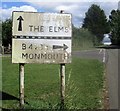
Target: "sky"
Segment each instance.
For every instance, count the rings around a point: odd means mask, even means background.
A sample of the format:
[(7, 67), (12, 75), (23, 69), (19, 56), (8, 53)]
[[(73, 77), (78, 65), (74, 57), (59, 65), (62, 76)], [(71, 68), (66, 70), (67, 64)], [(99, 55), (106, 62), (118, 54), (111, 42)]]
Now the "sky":
[(94, 2), (95, 0), (63, 0), (55, 0), (53, 3), (53, 0), (44, 0), (44, 3), (43, 0), (2, 0), (2, 4), (0, 6), (0, 19), (4, 20), (3, 21), (11, 17), (13, 11), (22, 11), (37, 12), (54, 13), (58, 13), (61, 11), (59, 10), (64, 10), (65, 13), (71, 13), (72, 15), (72, 23), (77, 27), (81, 27), (84, 19), (85, 18), (85, 14), (88, 10), (92, 4), (96, 4), (96, 5), (100, 6), (101, 9), (103, 9), (108, 19), (110, 12), (114, 9), (116, 10), (118, 7), (118, 0), (112, 0), (115, 2), (113, 2), (110, 0), (96, 0), (96, 2)]

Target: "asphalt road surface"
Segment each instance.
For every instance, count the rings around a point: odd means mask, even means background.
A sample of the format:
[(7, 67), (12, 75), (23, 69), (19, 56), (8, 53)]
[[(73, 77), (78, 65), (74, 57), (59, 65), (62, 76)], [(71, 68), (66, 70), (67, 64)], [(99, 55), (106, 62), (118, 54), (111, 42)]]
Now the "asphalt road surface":
[(119, 74), (119, 70), (117, 69), (119, 69), (118, 65), (119, 67), (118, 63), (120, 62), (118, 56), (119, 58), (119, 53), (120, 49), (107, 49), (106, 52), (106, 59), (107, 57), (106, 66), (107, 71), (106, 75), (107, 73), (108, 88), (109, 99), (110, 109), (119, 109), (120, 111), (120, 107), (119, 102), (120, 101), (119, 94), (120, 93), (118, 89), (119, 89), (118, 85), (119, 86), (120, 79), (118, 78), (120, 77)]
[(96, 49), (94, 50), (89, 50), (77, 51), (73, 51), (72, 54), (73, 58), (74, 56), (77, 57), (90, 59), (96, 59), (102, 61), (103, 61), (104, 53), (104, 49)]

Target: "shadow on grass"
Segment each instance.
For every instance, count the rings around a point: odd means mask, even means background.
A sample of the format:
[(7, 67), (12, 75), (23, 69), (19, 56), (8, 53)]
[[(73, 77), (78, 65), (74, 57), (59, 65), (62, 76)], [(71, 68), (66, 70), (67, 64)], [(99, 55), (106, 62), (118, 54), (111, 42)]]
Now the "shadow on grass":
[(19, 102), (20, 99), (12, 95), (2, 91), (0, 91), (0, 100), (18, 100)]

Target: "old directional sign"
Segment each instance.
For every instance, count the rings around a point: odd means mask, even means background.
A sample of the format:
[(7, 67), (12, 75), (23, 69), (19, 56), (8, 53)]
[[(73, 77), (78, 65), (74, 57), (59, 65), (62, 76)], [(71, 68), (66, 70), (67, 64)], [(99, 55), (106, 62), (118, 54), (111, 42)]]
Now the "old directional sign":
[(43, 13), (25, 12), (13, 12), (13, 22), (12, 33), (13, 37), (12, 42), (12, 63), (71, 63), (71, 41), (72, 33), (71, 18), (71, 14), (67, 14), (49, 13)]

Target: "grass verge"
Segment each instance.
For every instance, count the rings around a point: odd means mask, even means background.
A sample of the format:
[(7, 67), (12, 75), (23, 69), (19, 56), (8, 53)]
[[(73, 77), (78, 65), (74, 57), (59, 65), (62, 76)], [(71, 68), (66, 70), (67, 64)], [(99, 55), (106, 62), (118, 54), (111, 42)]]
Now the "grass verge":
[[(73, 58), (73, 60), (71, 64), (66, 64), (66, 93), (65, 104), (67, 109), (97, 109), (102, 108), (102, 98), (103, 78), (103, 64), (97, 60), (83, 59), (77, 58)], [(60, 85), (59, 80), (60, 82), (59, 75), (59, 65), (49, 64), (26, 64), (25, 67), (25, 108), (28, 109), (58, 109), (59, 107), (60, 100), (60, 96), (59, 87)], [(7, 108), (18, 109), (19, 107), (19, 101), (15, 99), (15, 98), (19, 98), (19, 76), (18, 72), (19, 68), (18, 64), (12, 64), (11, 62), (11, 58), (9, 57), (3, 57), (2, 62), (2, 83), (3, 87), (2, 91), (5, 93), (15, 97), (12, 101), (10, 98), (6, 98), (8, 99), (2, 101), (3, 103), (3, 108)]]

